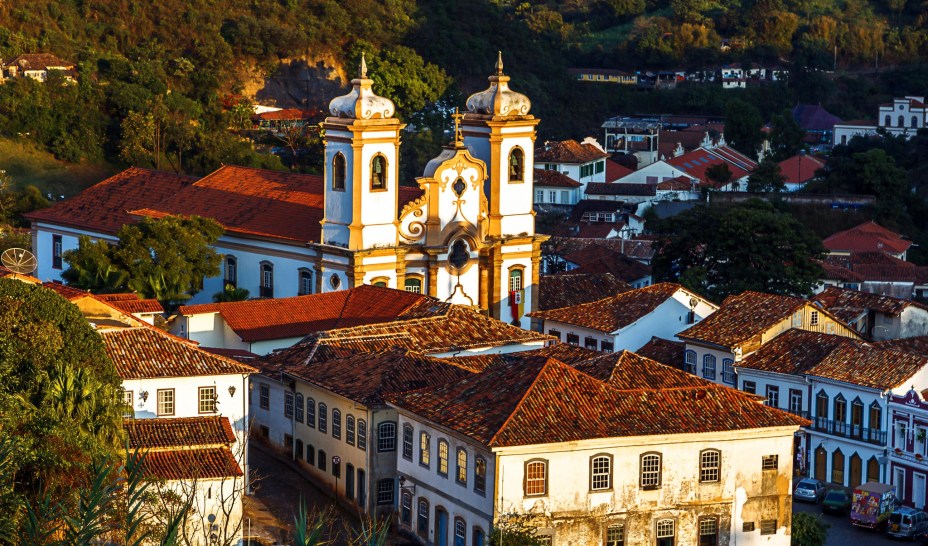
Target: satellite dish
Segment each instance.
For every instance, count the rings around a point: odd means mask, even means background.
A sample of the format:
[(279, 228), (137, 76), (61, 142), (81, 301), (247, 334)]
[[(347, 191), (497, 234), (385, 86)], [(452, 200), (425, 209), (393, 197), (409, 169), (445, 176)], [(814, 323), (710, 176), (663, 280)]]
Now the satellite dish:
[(27, 275), (35, 271), (37, 264), (36, 258), (30, 251), (19, 248), (11, 248), (4, 251), (0, 256), (0, 262), (5, 267), (18, 274)]

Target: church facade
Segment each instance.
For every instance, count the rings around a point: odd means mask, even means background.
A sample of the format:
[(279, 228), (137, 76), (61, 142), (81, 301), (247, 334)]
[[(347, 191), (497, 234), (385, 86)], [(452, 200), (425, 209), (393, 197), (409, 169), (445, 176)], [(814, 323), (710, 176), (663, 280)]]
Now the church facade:
[[(62, 251), (76, 247), (79, 234), (114, 242), (116, 226), (145, 216), (196, 215), (214, 218), (227, 229), (215, 247), (223, 256), (223, 273), (204, 282), (204, 288), (190, 303), (206, 302), (227, 283), (248, 289), (252, 296), (277, 297), (342, 290), (368, 283), (427, 294), (440, 300), (481, 308), (497, 319), (529, 328), (528, 313), (536, 308), (541, 243), (547, 238), (534, 232), (533, 154), (537, 119), (529, 113), (532, 104), (526, 96), (511, 90), (500, 59), (486, 89), (468, 97), (464, 115), (455, 114), (454, 140), (426, 166), (416, 189), (399, 183), (399, 165), (402, 125), (390, 100), (375, 94), (364, 63), (348, 94), (331, 100), (324, 124), (325, 164), (323, 177), (264, 171), (227, 166), (201, 179), (172, 180), (170, 189), (157, 196), (148, 180), (166, 174), (134, 168), (100, 184), (71, 199), (33, 215), (33, 241), (39, 261), (38, 277), (48, 280), (60, 280)], [(113, 214), (107, 227), (79, 216), (89, 210), (110, 210)]]

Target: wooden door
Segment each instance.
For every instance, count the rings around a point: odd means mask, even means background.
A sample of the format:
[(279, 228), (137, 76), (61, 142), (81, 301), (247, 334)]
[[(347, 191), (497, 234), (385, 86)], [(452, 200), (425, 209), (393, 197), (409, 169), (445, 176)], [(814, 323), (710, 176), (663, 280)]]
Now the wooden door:
[(825, 448), (820, 447), (815, 450), (815, 466), (814, 477), (819, 480), (826, 481), (827, 454)]

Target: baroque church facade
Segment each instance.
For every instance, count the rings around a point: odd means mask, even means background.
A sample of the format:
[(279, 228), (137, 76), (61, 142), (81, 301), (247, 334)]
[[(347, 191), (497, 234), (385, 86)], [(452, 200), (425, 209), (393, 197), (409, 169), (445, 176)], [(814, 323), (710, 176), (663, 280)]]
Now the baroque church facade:
[(315, 267), (317, 291), (329, 291), (362, 284), (373, 284), (425, 293), (441, 300), (484, 309), (500, 320), (529, 327), (525, 314), (536, 307), (541, 244), (547, 237), (535, 234), (533, 204), (533, 152), (537, 119), (530, 114), (529, 98), (510, 89), (500, 58), (488, 89), (469, 96), (464, 115), (455, 114), (454, 142), (426, 165), (423, 175), (416, 180), (423, 195), (405, 204), (400, 201), (398, 173), (402, 124), (394, 116), (394, 105), (389, 99), (375, 95), (362, 60), (360, 77), (352, 81), (352, 92), (329, 102), (330, 117), (325, 120), (325, 211)]
[(535, 234), (533, 204), (533, 152), (537, 119), (530, 114), (531, 102), (526, 96), (511, 90), (500, 57), (487, 89), (469, 96), (463, 115), (455, 114), (454, 140), (427, 164), (416, 188), (399, 184), (399, 159), (403, 124), (396, 118), (393, 101), (375, 94), (363, 63), (349, 93), (331, 100), (324, 124), (325, 164), (323, 177), (226, 166), (200, 179), (132, 167), (70, 199), (31, 214), (33, 245), (40, 265), (36, 274), (41, 280), (61, 280), (64, 252), (76, 248), (81, 234), (115, 243), (118, 227), (147, 216), (197, 215), (216, 219), (226, 230), (214, 247), (224, 257), (221, 275), (203, 280), (203, 289), (188, 303), (206, 303), (227, 284), (248, 289), (252, 297), (284, 297), (339, 290), (369, 284), (424, 293), (443, 301), (481, 308), (497, 319), (529, 328), (528, 313), (537, 308), (540, 246), (547, 236)]

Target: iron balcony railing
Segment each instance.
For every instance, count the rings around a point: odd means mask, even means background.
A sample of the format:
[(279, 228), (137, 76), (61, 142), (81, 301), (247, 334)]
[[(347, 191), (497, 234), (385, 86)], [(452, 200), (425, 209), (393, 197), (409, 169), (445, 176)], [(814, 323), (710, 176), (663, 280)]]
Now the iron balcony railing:
[(887, 439), (887, 432), (879, 429), (871, 429), (841, 421), (835, 421), (820, 417), (813, 418), (812, 429), (836, 436), (858, 440), (876, 445), (885, 446)]

